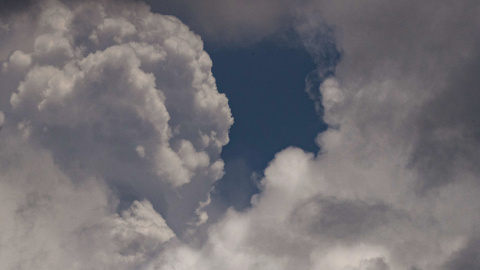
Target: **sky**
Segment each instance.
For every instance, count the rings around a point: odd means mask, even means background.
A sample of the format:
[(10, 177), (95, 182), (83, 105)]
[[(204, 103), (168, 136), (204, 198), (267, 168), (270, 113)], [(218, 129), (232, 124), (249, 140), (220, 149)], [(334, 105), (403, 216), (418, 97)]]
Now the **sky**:
[[(227, 95), (235, 122), (230, 131), (230, 141), (222, 150), (222, 157), (226, 163), (226, 175), (216, 183), (221, 196), (239, 209), (249, 205), (252, 192), (256, 191), (256, 182), (248, 180), (253, 172), (260, 174), (277, 152), (288, 146), (294, 145), (313, 152), (318, 151), (318, 147), (314, 141), (316, 134), (326, 128), (305, 91), (305, 74), (315, 70), (315, 65), (307, 53), (297, 48), (282, 47), (278, 44), (266, 42), (236, 49), (221, 48), (212, 50), (210, 54), (214, 63), (212, 71), (216, 79), (219, 90)], [(231, 63), (238, 63), (232, 67)]]
[(251, 269), (360, 270), (464, 270), (480, 268), (480, 106), (480, 4), (477, 0), (451, 1), (246, 0), (242, 1), (85, 0), (0, 1), (0, 269), (155, 269), (159, 270), (200, 269), (247, 270)]

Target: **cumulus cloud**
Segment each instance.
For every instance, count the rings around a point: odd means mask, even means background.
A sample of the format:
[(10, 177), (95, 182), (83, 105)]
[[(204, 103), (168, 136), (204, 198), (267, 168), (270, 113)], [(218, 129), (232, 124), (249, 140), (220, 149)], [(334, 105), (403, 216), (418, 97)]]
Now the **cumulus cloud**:
[[(221, 221), (211, 227), (208, 241), (200, 251), (182, 247), (165, 257), (165, 269), (187, 269), (195, 264), (200, 269), (473, 269), (478, 266), (478, 231), (480, 203), (477, 198), (480, 194), (478, 163), (480, 147), (476, 117), (480, 83), (477, 74), (479, 60), (478, 3), (472, 1), (459, 5), (443, 2), (434, 3), (369, 1), (364, 2), (338, 1), (312, 1), (296, 26), (306, 47), (319, 62), (318, 78), (328, 78), (316, 89), (324, 119), (331, 127), (316, 138), (321, 149), (317, 156), (292, 147), (278, 154), (266, 170), (261, 193), (252, 198), (253, 208), (243, 212), (230, 210)], [(333, 69), (324, 63), (325, 45), (333, 42), (342, 54), (340, 63)]]
[(202, 40), (176, 18), (151, 13), (146, 5), (139, 3), (100, 1), (73, 2), (41, 1), (36, 9), (27, 9), (23, 12), (2, 18), (1, 39), (6, 41), (1, 48), (2, 65), (0, 89), (1, 102), (0, 124), (3, 128), (1, 147), (1, 209), (2, 213), (0, 259), (5, 269), (130, 269), (145, 266), (162, 250), (164, 245), (207, 220), (203, 208), (210, 202), (208, 193), (212, 184), (223, 175), (223, 162), (220, 158), (221, 149), (228, 141), (228, 131), (233, 122), (225, 95), (218, 93), (211, 71), (212, 62), (204, 50)]
[[(203, 42), (176, 18), (154, 14), (144, 4), (123, 2), (113, 9), (107, 1), (63, 4), (57, 1), (43, 1), (40, 12), (34, 11), (34, 22), (13, 17), (4, 34), (6, 38), (26, 28), (25, 24), (35, 25), (28, 37), (17, 35), (22, 44), (31, 43), (24, 50), (13, 50), (3, 64), (2, 76), (4, 80), (2, 94), (10, 103), (1, 105), (12, 108), (5, 112), (27, 132), (31, 140), (50, 150), (56, 163), (76, 182), (92, 175), (104, 178), (108, 184), (120, 193), (127, 189), (130, 197), (141, 199), (155, 195), (154, 204), (164, 214), (170, 211), (166, 204), (173, 205), (185, 195), (193, 200), (183, 216), (172, 215), (175, 223), (183, 224), (195, 214), (196, 204), (205, 199), (212, 183), (223, 175), (223, 162), (220, 158), (221, 147), (228, 142), (228, 130), (233, 122), (226, 97), (218, 92), (211, 71), (211, 60), (203, 50)], [(176, 194), (165, 190), (177, 189)], [(186, 187), (194, 180), (194, 187)]]
[(8, 71), (9, 68), (14, 69), (20, 70), (28, 68), (30, 65), (32, 60), (30, 55), (26, 54), (20, 50), (16, 50), (18, 51), (13, 52), (9, 58), (9, 61), (3, 63), (3, 72)]
[[(311, 1), (298, 9), (296, 29), (305, 46), (319, 64), (317, 77), (323, 82), (311, 96), (316, 100), (329, 129), (315, 138), (321, 149), (316, 155), (291, 146), (277, 154), (268, 167), (260, 184), (260, 193), (252, 198), (252, 207), (242, 212), (231, 209), (206, 231), (205, 241), (191, 244), (182, 241), (182, 233), (192, 237), (197, 226), (206, 223), (211, 184), (223, 175), (223, 163), (219, 157), (221, 147), (228, 142), (228, 131), (232, 120), (225, 96), (218, 93), (210, 70), (212, 62), (203, 49), (201, 39), (175, 18), (152, 14), (145, 5), (123, 2), (114, 8), (107, 1), (63, 4), (53, 1), (43, 2), (41, 12), (29, 20), (10, 18), (10, 24), (1, 31), (8, 41), (0, 51), (3, 61), (1, 103), (7, 121), (2, 134), (0, 163), (2, 216), (0, 257), (8, 269), (83, 269), (87, 268), (122, 269), (339, 269), (344, 270), (453, 269), (478, 267), (480, 194), (478, 102), (479, 98), (479, 5), (473, 0), (459, 5), (445, 2), (421, 3), (414, 1), (389, 2), (372, 0), (363, 2), (339, 1)], [(333, 51), (342, 53), (341, 61), (333, 68), (325, 57)], [(16, 35), (31, 20), (38, 20), (30, 35)]]
[[(107, 14), (102, 5), (87, 3), (72, 10), (56, 2), (44, 4), (44, 11), (39, 17), (39, 25), (32, 52), (14, 51), (5, 65), (27, 68), (33, 66), (19, 83), (18, 87), (9, 100), (17, 118), (33, 119), (32, 124), (42, 134), (61, 132), (54, 130), (64, 127), (71, 133), (85, 132), (92, 133), (91, 141), (82, 146), (78, 145), (79, 156), (74, 157), (77, 162), (84, 154), (82, 149), (93, 151), (97, 148), (94, 141), (116, 139), (123, 142), (122, 149), (103, 149), (105, 156), (121, 150), (126, 156), (135, 151), (136, 145), (142, 144), (151, 168), (163, 181), (178, 186), (188, 183), (197, 170), (206, 170), (217, 160), (222, 145), (228, 142), (228, 129), (232, 122), (226, 98), (216, 92), (215, 83), (210, 71), (211, 62), (207, 54), (203, 52), (201, 40), (174, 18), (151, 14), (143, 5), (132, 5), (132, 10), (124, 17), (115, 18), (121, 14)], [(89, 39), (79, 39), (76, 23), (92, 11), (97, 12), (87, 16), (98, 17), (103, 23), (97, 26), (91, 25)], [(38, 135), (46, 139), (61, 136), (57, 134)], [(180, 109), (188, 102), (189, 110)], [(190, 157), (183, 161), (179, 154)], [(168, 167), (162, 163), (171, 162)]]
[(114, 212), (118, 202), (101, 179), (89, 178), (80, 183), (75, 183), (56, 166), (51, 154), (48, 150), (30, 145), (18, 139), (9, 131), (3, 135), (0, 145), (1, 152), (0, 191), (2, 200), (0, 230), (0, 238), (2, 243), (0, 257), (3, 269), (60, 269), (64, 268), (77, 269), (110, 268), (127, 269), (148, 261), (149, 254), (163, 243), (175, 236), (162, 218), (147, 201), (135, 202), (119, 215)]

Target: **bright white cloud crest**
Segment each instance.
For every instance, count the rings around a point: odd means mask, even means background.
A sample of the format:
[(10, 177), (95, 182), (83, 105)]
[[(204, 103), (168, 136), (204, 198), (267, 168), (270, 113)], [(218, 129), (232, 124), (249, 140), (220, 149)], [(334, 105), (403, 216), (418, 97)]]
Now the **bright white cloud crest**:
[[(24, 13), (10, 19), (0, 33), (8, 41), (0, 50), (3, 60), (0, 99), (1, 110), (0, 173), (0, 260), (5, 269), (209, 269), (310, 269), (321, 270), (478, 269), (480, 209), (478, 102), (479, 69), (478, 2), (467, 9), (439, 2), (437, 7), (405, 1), (391, 4), (372, 0), (364, 2), (310, 1), (298, 6), (296, 30), (316, 60), (321, 59), (322, 48), (314, 37), (325, 30), (325, 20), (336, 27), (336, 42), (342, 52), (342, 61), (318, 89), (324, 121), (331, 127), (315, 139), (322, 149), (317, 156), (291, 147), (277, 154), (265, 172), (260, 193), (252, 198), (252, 207), (241, 213), (230, 208), (216, 224), (210, 224), (205, 243), (190, 245), (174, 234), (195, 235), (195, 227), (206, 223), (211, 184), (223, 175), (223, 162), (219, 157), (221, 149), (228, 141), (228, 130), (233, 122), (225, 95), (218, 93), (210, 70), (212, 63), (199, 38), (175, 18), (151, 13), (146, 6), (136, 3), (106, 1), (63, 4), (56, 1), (43, 1), (35, 17), (26, 18)], [(445, 39), (444, 31), (449, 30), (456, 39)], [(272, 18), (282, 17), (286, 10), (280, 9)], [(427, 17), (425, 12), (435, 10), (437, 16)]]

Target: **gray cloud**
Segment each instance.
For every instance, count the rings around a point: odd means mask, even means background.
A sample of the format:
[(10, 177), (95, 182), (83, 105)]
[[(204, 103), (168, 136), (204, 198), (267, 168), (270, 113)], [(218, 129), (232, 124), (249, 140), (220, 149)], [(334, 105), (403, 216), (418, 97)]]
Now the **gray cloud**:
[[(32, 43), (31, 51), (14, 50), (4, 63), (3, 75), (7, 82), (2, 95), (8, 97), (12, 111), (9, 115), (13, 122), (17, 122), (31, 139), (51, 150), (56, 163), (77, 182), (91, 175), (102, 177), (121, 194), (127, 189), (133, 198), (152, 198), (156, 206), (179, 231), (184, 230), (186, 221), (193, 216), (198, 203), (205, 199), (211, 184), (223, 175), (223, 162), (219, 157), (222, 146), (228, 142), (228, 129), (233, 122), (225, 96), (218, 93), (210, 69), (212, 64), (210, 58), (203, 50), (203, 42), (175, 18), (151, 14), (145, 5), (126, 2), (115, 8), (109, 8), (106, 3), (70, 3), (71, 7), (55, 2), (45, 2), (38, 16), (37, 28), (33, 28), (34, 36), (22, 41)], [(183, 204), (182, 195), (192, 198), (180, 211), (170, 210), (167, 205)], [(14, 32), (25, 27), (14, 19), (9, 32)], [(161, 191), (181, 187), (176, 195)], [(141, 156), (136, 149), (143, 149)], [(186, 187), (192, 180), (196, 183)]]
[(321, 195), (313, 197), (308, 201), (297, 206), (292, 215), (292, 221), (295, 226), (300, 226), (306, 229), (308, 234), (326, 237), (336, 240), (353, 241), (366, 238), (381, 231), (381, 226), (388, 226), (389, 223), (395, 223), (402, 222), (402, 219), (408, 218), (386, 205), (381, 203), (369, 203), (359, 200), (340, 200), (336, 198), (324, 198)]
[(5, 120), (3, 112), (0, 111), (0, 131), (3, 126), (5, 121)]
[(472, 239), (466, 246), (454, 254), (452, 256), (448, 262), (444, 265), (444, 269), (476, 269), (480, 267), (480, 260), (478, 256), (480, 249), (480, 241), (477, 239)]
[[(410, 1), (391, 2), (379, 1), (354, 2), (340, 1), (312, 1), (301, 14), (303, 18), (296, 27), (306, 46), (319, 60), (319, 78), (330, 76), (318, 89), (325, 121), (332, 127), (316, 138), (322, 150), (317, 157), (297, 149), (288, 149), (278, 154), (266, 170), (262, 193), (252, 198), (253, 208), (243, 213), (229, 211), (223, 220), (211, 228), (208, 243), (199, 251), (179, 249), (166, 265), (199, 265), (202, 270), (228, 265), (227, 269), (290, 269), (294, 266), (303, 269), (440, 269), (475, 268), (474, 252), (478, 250), (476, 243), (479, 205), (478, 128), (475, 118), (478, 113), (478, 45), (479, 37), (478, 3), (474, 1), (458, 4), (448, 2), (422, 3)], [(336, 69), (324, 72), (321, 61), (325, 43), (333, 40), (342, 55)]]
[(128, 269), (148, 261), (149, 253), (160, 245), (174, 236), (173, 232), (167, 227), (164, 220), (147, 201), (136, 202), (120, 215), (115, 213), (117, 201), (109, 191), (108, 187), (99, 179), (92, 178), (86, 179), (81, 183), (75, 183), (56, 166), (49, 151), (29, 144), (22, 139), (18, 140), (18, 135), (6, 129), (0, 143), (1, 156), (0, 183), (0, 193), (2, 200), (0, 230), (1, 247), (0, 257), (3, 269), (60, 269), (64, 268), (79, 269), (109, 268)]
[(13, 13), (17, 13), (22, 12), (29, 9), (35, 2), (36, 1), (28, 0), (18, 0), (20, 1), (12, 0), (5, 0), (0, 2), (0, 17), (3, 16), (7, 16), (12, 14)]
[[(396, 139), (405, 137), (405, 145), (413, 143), (410, 161), (410, 165), (422, 172), (419, 189), (426, 189), (447, 183), (453, 179), (452, 170), (456, 162), (475, 164), (478, 160), (477, 152), (478, 146), (478, 126), (472, 117), (477, 114), (478, 90), (480, 83), (475, 75), (478, 68), (478, 54), (479, 36), (475, 33), (478, 26), (478, 3), (471, 2), (453, 6), (443, 2), (419, 4), (407, 0), (393, 4), (386, 4), (376, 1), (359, 4), (347, 5), (325, 1), (318, 3), (318, 8), (328, 22), (339, 28), (336, 37), (343, 53), (343, 60), (337, 68), (336, 73), (348, 90), (352, 97), (352, 102), (346, 101), (344, 110), (349, 110), (358, 115), (355, 120), (364, 122), (358, 125), (365, 134), (377, 132), (376, 127), (381, 125), (396, 130), (387, 136)], [(364, 102), (363, 107), (355, 106), (353, 102), (358, 103), (359, 98)], [(369, 87), (376, 90), (368, 92)], [(370, 118), (361, 119), (362, 115)], [(353, 99), (354, 93), (359, 96)]]
[(289, 28), (298, 7), (310, 1), (273, 0), (249, 1), (229, 1), (209, 0), (200, 2), (184, 0), (178, 1), (159, 1), (147, 0), (146, 2), (151, 5), (153, 9), (166, 14), (178, 14), (181, 18), (185, 18), (187, 24), (191, 25), (196, 32), (217, 44), (226, 44), (235, 46), (242, 45), (247, 45), (269, 37)]
[(200, 38), (176, 18), (151, 13), (144, 3), (78, 2), (43, 1), (38, 3), (38, 8), (11, 15), (2, 20), (1, 39), (6, 41), (1, 47), (2, 68), (0, 81), (2, 140), (0, 183), (2, 187), (1, 260), (5, 269), (98, 269), (138, 269), (144, 267), (163, 250), (165, 244), (182, 237), (184, 232), (196, 229), (196, 221), (208, 218), (199, 206), (200, 202), (206, 204), (211, 185), (223, 175), (223, 162), (220, 158), (221, 147), (228, 142), (228, 131), (233, 122), (225, 95), (218, 93), (211, 71), (211, 61)]
[[(12, 19), (10, 30), (1, 32), (9, 40), (0, 52), (3, 60), (1, 102), (6, 121), (1, 135), (9, 139), (1, 143), (2, 211), (1, 238), (11, 245), (1, 247), (9, 267), (34, 268), (42, 259), (46, 268), (63, 267), (121, 269), (349, 269), (453, 269), (477, 267), (479, 210), (479, 170), (478, 88), (479, 8), (477, 1), (421, 3), (412, 1), (389, 2), (372, 0), (363, 2), (339, 1), (312, 1), (297, 7), (294, 27), (305, 46), (319, 62), (318, 77), (324, 82), (312, 95), (319, 97), (324, 119), (331, 127), (316, 138), (322, 150), (316, 156), (296, 148), (288, 148), (277, 154), (265, 171), (260, 193), (252, 198), (252, 207), (242, 212), (231, 209), (207, 230), (204, 243), (186, 244), (173, 235), (206, 218), (202, 215), (212, 183), (222, 175), (223, 164), (219, 159), (221, 147), (228, 142), (228, 129), (232, 122), (225, 97), (217, 93), (210, 71), (211, 61), (203, 51), (201, 40), (174, 18), (151, 14), (145, 6), (129, 3), (113, 7), (90, 3), (65, 8), (58, 4), (44, 9), (38, 19), (38, 28), (26, 30), (29, 35), (13, 35), (26, 27), (19, 19)], [(269, 3), (256, 9), (250, 2), (238, 7), (209, 1), (193, 18), (227, 41), (247, 36), (252, 40), (267, 36), (281, 28), (278, 18), (284, 18), (289, 4)], [(334, 69), (324, 70), (325, 56), (333, 50), (342, 52), (341, 60)], [(203, 14), (212, 4), (219, 13), (210, 20)], [(245, 13), (253, 16), (244, 25)], [(21, 249), (23, 257), (13, 254)]]

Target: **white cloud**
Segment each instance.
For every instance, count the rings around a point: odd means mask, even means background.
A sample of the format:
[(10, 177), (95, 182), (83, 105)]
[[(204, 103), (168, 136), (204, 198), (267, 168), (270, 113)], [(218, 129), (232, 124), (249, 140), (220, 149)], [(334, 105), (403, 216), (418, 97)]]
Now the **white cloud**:
[(135, 25), (134, 25), (122, 17), (118, 18), (106, 18), (101, 25), (98, 26), (96, 30), (93, 31), (89, 38), (96, 43), (100, 43), (99, 38), (100, 37), (107, 40), (112, 40), (117, 43), (122, 43), (126, 37), (134, 35), (136, 31)]
[(159, 248), (157, 247), (175, 237), (174, 233), (167, 225), (165, 221), (154, 209), (149, 201), (143, 201), (134, 201), (130, 207), (122, 212), (121, 216), (116, 215), (108, 220), (106, 225), (111, 227), (107, 229), (113, 236), (120, 250), (119, 253), (126, 255), (131, 258), (146, 259), (141, 257)]
[[(182, 247), (165, 255), (164, 269), (187, 269), (193, 265), (201, 269), (434, 269), (473, 269), (477, 266), (479, 210), (480, 174), (478, 168), (480, 144), (479, 129), (475, 118), (478, 113), (479, 62), (478, 3), (471, 1), (469, 7), (440, 2), (433, 3), (369, 1), (365, 2), (313, 1), (301, 15), (305, 24), (297, 26), (306, 46), (318, 61), (322, 61), (323, 48), (318, 46), (332, 41), (317, 42), (315, 31), (325, 31), (325, 21), (331, 23), (342, 57), (332, 76), (320, 86), (324, 119), (331, 127), (316, 138), (322, 151), (316, 156), (291, 147), (278, 154), (266, 170), (261, 193), (252, 199), (253, 207), (243, 212), (229, 211), (222, 220), (210, 228), (208, 242), (199, 250)], [(329, 32), (323, 38), (332, 38)]]
[(144, 147), (139, 145), (139, 147), (138, 145), (135, 149), (136, 151), (139, 156), (139, 157), (144, 158), (145, 158), (145, 149)]
[(4, 62), (3, 66), (3, 70), (4, 72), (8, 70), (8, 68), (12, 68), (17, 70), (16, 71), (25, 69), (29, 67), (32, 61), (31, 56), (19, 50), (17, 50), (13, 52), (9, 58), (9, 61)]
[[(14, 127), (2, 130), (0, 174), (2, 213), (0, 240), (8, 245), (0, 247), (0, 257), (8, 269), (82, 269), (89, 268), (120, 269), (343, 269), (347, 270), (448, 269), (476, 267), (480, 202), (479, 169), (478, 89), (479, 47), (477, 3), (471, 1), (471, 7), (442, 3), (372, 2), (313, 1), (297, 14), (302, 18), (296, 27), (306, 46), (318, 61), (323, 51), (312, 37), (316, 31), (325, 31), (325, 21), (334, 27), (336, 43), (342, 52), (342, 61), (318, 90), (323, 98), (324, 119), (331, 127), (316, 138), (322, 150), (316, 155), (294, 148), (288, 148), (277, 154), (266, 170), (260, 193), (252, 198), (253, 207), (242, 212), (229, 209), (223, 218), (209, 228), (205, 242), (183, 243), (174, 232), (193, 234), (191, 227), (205, 222), (211, 184), (223, 175), (223, 162), (219, 157), (221, 147), (228, 142), (228, 130), (232, 121), (225, 96), (218, 93), (210, 69), (212, 64), (199, 38), (175, 18), (153, 14), (143, 5), (124, 3), (115, 8), (99, 3), (90, 2), (65, 6), (55, 1), (45, 2), (32, 36), (11, 38), (30, 45), (13, 46), (11, 40), (1, 51), (4, 62), (1, 97), (7, 96), (12, 109), (2, 110)], [(29, 21), (13, 20), (5, 29), (25, 29)]]
[(327, 78), (322, 84), (320, 88), (320, 90), (322, 97), (323, 106), (327, 111), (331, 110), (334, 105), (343, 101), (345, 97), (336, 80), (332, 78)]
[(142, 3), (115, 3), (115, 8), (110, 1), (64, 3), (52, 0), (39, 3), (37, 8), (5, 18), (6, 30), (1, 32), (1, 39), (7, 41), (1, 48), (3, 66), (0, 91), (2, 111), (0, 126), (7, 117), (9, 125), (2, 130), (0, 178), (2, 220), (0, 224), (0, 260), (4, 269), (143, 269), (171, 242), (177, 241), (175, 230), (181, 236), (193, 222), (204, 223), (207, 217), (202, 209), (209, 201), (210, 186), (223, 175), (223, 162), (220, 158), (221, 149), (228, 141), (228, 131), (233, 122), (226, 97), (218, 92), (211, 70), (212, 63), (200, 39), (176, 18), (151, 13)]
[[(55, 1), (45, 1), (39, 14), (31, 51), (22, 52), (17, 50), (11, 55), (8, 65), (22, 66), (29, 69), (24, 76), (16, 77), (18, 89), (11, 94), (10, 101), (15, 117), (30, 123), (33, 140), (38, 140), (45, 146), (53, 151), (54, 158), (64, 170), (75, 175), (98, 174), (106, 178), (108, 182), (129, 183), (129, 178), (146, 174), (152, 175), (137, 183), (140, 191), (139, 196), (145, 196), (141, 191), (151, 185), (142, 181), (161, 181), (177, 188), (195, 179), (205, 183), (205, 188), (222, 175), (223, 167), (219, 157), (222, 146), (228, 142), (228, 130), (233, 122), (226, 97), (218, 92), (210, 70), (212, 62), (203, 50), (203, 42), (176, 18), (150, 13), (146, 6), (136, 3), (124, 3), (122, 8), (108, 10), (106, 4), (89, 2), (67, 6)], [(128, 176), (119, 172), (118, 166), (131, 159)], [(203, 190), (194, 196), (200, 201), (206, 196)], [(86, 21), (89, 17), (100, 22), (98, 26)], [(144, 148), (135, 155), (137, 145)], [(14, 71), (4, 70), (5, 77)], [(143, 161), (134, 159), (139, 154)], [(65, 145), (72, 147), (66, 152)], [(22, 28), (15, 23), (12, 27)]]

